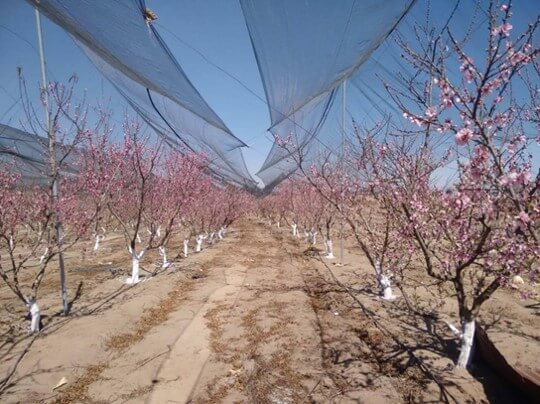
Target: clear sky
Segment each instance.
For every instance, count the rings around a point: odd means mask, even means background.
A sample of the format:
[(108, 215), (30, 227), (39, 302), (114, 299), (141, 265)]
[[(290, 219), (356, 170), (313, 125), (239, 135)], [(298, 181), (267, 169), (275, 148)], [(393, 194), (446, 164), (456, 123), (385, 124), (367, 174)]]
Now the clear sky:
[[(156, 27), (194, 85), (235, 135), (251, 146), (244, 153), (248, 167), (252, 173), (256, 172), (262, 163), (271, 145), (270, 137), (265, 130), (270, 126), (267, 106), (259, 98), (264, 98), (264, 92), (247, 30), (238, 0), (146, 0), (147, 4), (157, 15)], [(0, 122), (20, 128), (24, 117), (20, 103), (17, 75), (17, 66), (22, 68), (33, 97), (37, 101), (40, 75), (34, 12), (31, 6), (24, 0), (0, 0), (0, 78)], [(78, 93), (80, 97), (86, 89), (88, 103), (93, 106), (100, 102), (108, 102), (115, 113), (114, 120), (120, 124), (126, 103), (100, 74), (65, 32), (42, 17), (46, 56), (50, 80), (64, 82), (75, 72), (79, 78)], [(516, 19), (523, 22), (533, 20), (540, 12), (540, 0), (513, 0)], [(190, 47), (200, 50), (209, 59), (229, 73), (237, 77), (259, 97), (255, 96), (230, 77), (212, 65)], [(354, 104), (352, 98), (348, 104), (351, 110), (362, 112), (362, 106)], [(446, 0), (433, 0), (435, 5)], [(462, 0), (465, 4), (474, 0)]]

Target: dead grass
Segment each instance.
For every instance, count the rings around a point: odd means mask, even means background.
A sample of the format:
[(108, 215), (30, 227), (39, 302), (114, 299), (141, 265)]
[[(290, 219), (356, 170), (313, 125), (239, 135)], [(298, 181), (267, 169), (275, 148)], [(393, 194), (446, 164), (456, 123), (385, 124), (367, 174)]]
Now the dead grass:
[(189, 293), (193, 288), (193, 282), (183, 280), (179, 282), (173, 290), (168, 293), (167, 297), (161, 300), (158, 305), (148, 309), (137, 323), (134, 331), (120, 334), (112, 336), (104, 343), (107, 350), (121, 351), (125, 350), (134, 344), (142, 340), (151, 329), (161, 324), (167, 320), (170, 313), (174, 311), (181, 303), (185, 301)]
[[(370, 364), (373, 373), (367, 376), (368, 386), (374, 378), (381, 376), (389, 378), (393, 386), (399, 393), (405, 401), (418, 399), (430, 381), (414, 361), (408, 361), (407, 355), (391, 336), (383, 332), (374, 319), (361, 312), (356, 303), (346, 291), (335, 286), (331, 280), (325, 278), (314, 265), (306, 263), (304, 268), (305, 278), (311, 298), (312, 306), (319, 318), (321, 326), (324, 356), (324, 362), (327, 372), (338, 388), (344, 391), (359, 387), (345, 370), (351, 360), (364, 364)], [(328, 314), (334, 312), (339, 313), (339, 318)], [(408, 336), (400, 335), (404, 342)], [(334, 330), (341, 330), (337, 334)]]
[(103, 362), (98, 364), (87, 367), (81, 376), (75, 382), (70, 384), (54, 399), (53, 403), (58, 404), (81, 402), (93, 402), (88, 395), (88, 390), (90, 385), (99, 380), (103, 371), (108, 368), (108, 364)]
[[(109, 338), (105, 343), (106, 349), (111, 350), (118, 354), (122, 352), (143, 339), (150, 330), (166, 321), (170, 313), (174, 311), (181, 303), (185, 301), (189, 293), (193, 288), (193, 282), (183, 280), (179, 282), (175, 288), (163, 299), (155, 306), (146, 311), (143, 316), (136, 324), (134, 331), (115, 335)], [(102, 372), (108, 368), (108, 364), (103, 362), (102, 363), (88, 367), (83, 372), (81, 377), (71, 384), (55, 399), (54, 403), (92, 402), (90, 398), (87, 394), (90, 385), (100, 380)], [(134, 398), (147, 393), (152, 389), (152, 386), (146, 386), (135, 390), (124, 397), (127, 400)]]
[(260, 299), (260, 293), (254, 292), (251, 302), (261, 301), (258, 306), (248, 310), (241, 315), (240, 324), (242, 331), (241, 336), (234, 339), (227, 337), (226, 327), (232, 319), (227, 315), (229, 308), (225, 305), (217, 306), (207, 314), (206, 319), (211, 332), (210, 345), (216, 359), (222, 362), (230, 369), (228, 375), (219, 377), (207, 385), (205, 397), (198, 402), (211, 403), (223, 402), (232, 390), (240, 392), (247, 397), (248, 402), (256, 404), (277, 402), (284, 403), (303, 402), (307, 393), (302, 381), (302, 375), (295, 367), (291, 352), (299, 345), (299, 341), (291, 337), (293, 333), (291, 328), (296, 324), (288, 313), (290, 308), (287, 303), (273, 299)]

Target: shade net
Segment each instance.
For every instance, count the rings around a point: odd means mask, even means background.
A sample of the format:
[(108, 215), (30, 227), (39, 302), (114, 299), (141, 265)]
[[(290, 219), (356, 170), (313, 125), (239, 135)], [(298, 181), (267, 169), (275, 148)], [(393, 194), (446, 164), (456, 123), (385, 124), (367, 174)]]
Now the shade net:
[[(432, 27), (434, 36), (443, 32), (447, 28), (451, 28), (453, 33), (459, 37), (469, 33), (473, 36), (471, 46), (482, 46), (482, 36), (477, 43), (475, 34), (485, 35), (486, 15), (486, 4), (455, 0), (445, 2), (418, 0), (410, 8), (408, 3), (402, 2), (401, 9), (407, 13), (396, 17), (400, 21), (383, 39), (375, 50), (364, 60), (347, 76), (335, 73), (334, 89), (317, 97), (293, 112), (270, 128), (271, 133), (280, 140), (275, 142), (266, 160), (257, 174), (267, 185), (276, 184), (301, 167), (303, 171), (327, 161), (337, 161), (342, 159), (342, 147), (346, 147), (356, 127), (370, 128), (384, 121), (400, 122), (401, 127), (406, 128), (410, 123), (403, 119), (401, 112), (389, 95), (388, 86), (399, 92), (410, 93), (412, 87), (421, 94), (423, 87), (423, 78), (416, 79), (417, 72), (405, 61), (401, 44), (406, 43), (414, 47), (419, 25)], [(259, 61), (261, 76), (265, 76), (265, 70), (273, 68)], [(458, 64), (448, 75), (457, 77), (461, 75)], [(244, 0), (244, 4), (249, 3), (252, 9), (259, 4)], [(306, 8), (317, 2), (301, 2)], [(295, 89), (285, 97), (292, 100)], [(292, 140), (283, 148), (283, 139)], [(257, 48), (258, 39), (253, 37), (253, 45)], [(366, 9), (365, 15), (376, 16)], [(442, 41), (439, 46), (451, 46)], [(361, 40), (353, 41), (345, 43), (361, 43)], [(341, 42), (334, 38), (336, 45)], [(368, 2), (358, 2), (367, 6)], [(314, 34), (317, 41), (319, 34)], [(284, 41), (283, 48), (288, 46)]]
[[(0, 123), (0, 165), (4, 168), (21, 176), (22, 180), (27, 183), (34, 183), (39, 184), (46, 183), (50, 177), (50, 164), (48, 148), (48, 139)], [(71, 148), (63, 146), (57, 143), (56, 152), (56, 159), (60, 164), (60, 173), (65, 176), (75, 173), (77, 170), (76, 163), (77, 157), (77, 152)]]
[(241, 150), (245, 144), (231, 133), (225, 124), (205, 101), (190, 81), (153, 26), (146, 18), (146, 6), (143, 0), (92, 1), (88, 0), (28, 0), (30, 4), (38, 8), (42, 13), (69, 33), (97, 67), (111, 82), (146, 121), (153, 128), (172, 145), (180, 144), (198, 152), (206, 154), (216, 175), (228, 181), (248, 187), (256, 187), (246, 167)]
[[(271, 133), (278, 138), (292, 138), (293, 142), (287, 150), (275, 144), (257, 175), (267, 184), (275, 183), (293, 172), (298, 159), (309, 160), (312, 153), (324, 153), (321, 142), (328, 143), (321, 138), (328, 135), (333, 141), (325, 146), (333, 147), (341, 129), (327, 123), (339, 113), (332, 110), (340, 107), (333, 99), (340, 93), (335, 89), (362, 66), (395, 27), (414, 3), (410, 0), (391, 0), (382, 2), (378, 0), (349, 0), (336, 3), (323, 0), (297, 1), (278, 0), (271, 1), (240, 0), (264, 86), (271, 119)], [(295, 149), (300, 156), (293, 156)]]

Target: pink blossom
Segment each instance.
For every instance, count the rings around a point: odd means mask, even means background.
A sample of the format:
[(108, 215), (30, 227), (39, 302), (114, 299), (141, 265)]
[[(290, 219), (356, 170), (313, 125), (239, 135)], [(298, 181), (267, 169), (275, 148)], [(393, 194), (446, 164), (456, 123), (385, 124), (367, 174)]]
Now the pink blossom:
[(508, 184), (511, 184), (516, 183), (519, 175), (517, 172), (510, 172), (506, 177), (508, 181)]
[(467, 144), (469, 140), (473, 138), (473, 132), (468, 128), (463, 128), (459, 130), (455, 136), (456, 143), (461, 146)]
[(530, 181), (530, 172), (528, 171), (523, 171), (519, 173), (517, 177), (516, 182), (522, 185), (527, 185)]
[(436, 108), (432, 106), (428, 108), (427, 108), (425, 112), (426, 117), (431, 120), (432, 119), (436, 117), (438, 113)]
[(450, 108), (451, 107), (453, 103), (452, 104), (452, 99), (449, 97), (443, 97), (442, 99), (442, 103), (443, 107), (448, 108)]
[(475, 149), (475, 153), (476, 157), (480, 162), (484, 162), (488, 161), (489, 157), (489, 152), (487, 148), (479, 145)]
[(523, 222), (524, 223), (530, 223), (531, 221), (530, 217), (529, 216), (526, 212), (522, 211), (514, 218), (517, 220), (519, 220)]
[(492, 29), (492, 35), (495, 35), (500, 34), (505, 36), (509, 36), (510, 32), (511, 31), (513, 27), (510, 23), (506, 22), (501, 25)]

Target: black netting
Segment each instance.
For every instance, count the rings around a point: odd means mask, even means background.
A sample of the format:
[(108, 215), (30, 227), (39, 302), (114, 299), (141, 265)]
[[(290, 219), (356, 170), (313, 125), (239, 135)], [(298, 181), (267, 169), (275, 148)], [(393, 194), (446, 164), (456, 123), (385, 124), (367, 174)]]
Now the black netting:
[[(0, 124), (0, 164), (11, 171), (20, 175), (25, 182), (36, 183), (45, 183), (50, 177), (50, 171), (48, 145), (48, 139), (35, 135), (26, 132), (6, 125)], [(76, 151), (70, 149), (57, 143), (56, 151), (57, 155), (57, 161), (61, 163), (60, 170), (63, 175), (68, 175), (77, 171), (76, 164)]]
[[(314, 1), (295, 1), (279, 0), (268, 2), (240, 0), (264, 85), (272, 123), (270, 130), (278, 138), (292, 138), (293, 142), (288, 149), (274, 145), (258, 174), (266, 184), (273, 183), (294, 171), (298, 158), (311, 162), (313, 152), (317, 155), (336, 146), (336, 138), (339, 147), (340, 125), (336, 127), (339, 104), (333, 101), (340, 93), (335, 89), (365, 62), (396, 25), (413, 4), (412, 0), (391, 0), (382, 2), (378, 0), (350, 0), (337, 3), (322, 0)], [(300, 149), (298, 157), (290, 157), (294, 150)]]
[(196, 90), (151, 23), (145, 19), (146, 6), (143, 0), (92, 1), (88, 0), (28, 0), (54, 22), (69, 32), (101, 72), (105, 75), (147, 122), (163, 136), (172, 137), (196, 151), (204, 152), (212, 163), (212, 168), (225, 179), (251, 187), (256, 185), (248, 172), (240, 148), (246, 145), (232, 133)]

